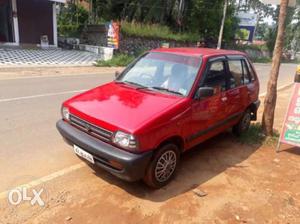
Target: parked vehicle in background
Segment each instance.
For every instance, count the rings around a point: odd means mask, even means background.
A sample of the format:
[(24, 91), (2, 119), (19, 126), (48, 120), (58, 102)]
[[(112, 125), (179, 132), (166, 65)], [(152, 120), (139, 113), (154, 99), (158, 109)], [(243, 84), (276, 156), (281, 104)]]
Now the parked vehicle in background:
[(153, 50), (143, 55), (131, 64), (111, 82), (78, 95), (64, 102), (62, 106), (62, 113), (63, 119), (57, 122), (57, 127), (62, 136), (74, 147), (75, 153), (91, 163), (101, 167), (115, 175), (128, 181), (144, 180), (147, 185), (156, 188), (166, 185), (173, 178), (179, 163), (181, 154), (196, 145), (232, 127), (234, 133), (238, 135), (247, 130), (252, 120), (256, 120), (256, 115), (260, 102), (258, 98), (259, 92), (259, 82), (253, 66), (245, 54), (237, 51), (231, 51), (200, 48), (165, 48)]

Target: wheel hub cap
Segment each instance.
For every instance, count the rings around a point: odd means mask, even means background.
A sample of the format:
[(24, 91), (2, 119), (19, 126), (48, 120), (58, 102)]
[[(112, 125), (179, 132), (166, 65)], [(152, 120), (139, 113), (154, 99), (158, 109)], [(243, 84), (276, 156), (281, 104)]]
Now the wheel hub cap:
[(173, 173), (176, 167), (176, 164), (177, 160), (175, 152), (174, 152), (170, 150), (163, 153), (159, 158), (156, 165), (155, 172), (155, 177), (158, 182), (163, 182), (169, 179), (170, 177)]

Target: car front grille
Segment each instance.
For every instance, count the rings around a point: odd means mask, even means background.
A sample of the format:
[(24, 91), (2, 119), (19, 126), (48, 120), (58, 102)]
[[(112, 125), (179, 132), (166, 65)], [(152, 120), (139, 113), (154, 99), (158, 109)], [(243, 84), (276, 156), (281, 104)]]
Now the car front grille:
[(74, 115), (70, 114), (70, 123), (74, 126), (95, 137), (99, 139), (107, 142), (111, 142), (112, 138), (113, 132), (109, 131), (105, 129), (94, 125)]

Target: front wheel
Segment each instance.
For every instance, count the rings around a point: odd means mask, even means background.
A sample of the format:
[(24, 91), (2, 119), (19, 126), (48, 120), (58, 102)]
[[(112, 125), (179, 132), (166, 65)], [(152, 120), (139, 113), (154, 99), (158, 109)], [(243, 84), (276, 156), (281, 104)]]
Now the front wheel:
[(167, 144), (162, 147), (157, 151), (149, 165), (146, 171), (145, 177), (144, 178), (144, 182), (149, 186), (155, 188), (160, 188), (166, 185), (170, 182), (174, 175), (177, 169), (179, 162), (179, 151), (178, 147), (174, 144)]
[(251, 112), (249, 109), (245, 111), (242, 117), (238, 123), (237, 124), (233, 126), (233, 133), (237, 135), (237, 136), (241, 136), (240, 135), (248, 130), (250, 126), (251, 122)]

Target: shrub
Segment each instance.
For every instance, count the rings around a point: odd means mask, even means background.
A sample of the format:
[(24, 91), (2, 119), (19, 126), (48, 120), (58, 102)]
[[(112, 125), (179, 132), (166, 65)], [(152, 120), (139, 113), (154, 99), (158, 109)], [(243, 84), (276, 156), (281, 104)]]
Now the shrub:
[(81, 6), (77, 6), (77, 5), (72, 3), (68, 3), (66, 6), (61, 8), (61, 11), (58, 17), (58, 34), (67, 37), (74, 37), (79, 36), (88, 20), (88, 11), (86, 10)]
[(260, 57), (258, 58), (252, 58), (252, 61), (255, 63), (269, 63), (273, 60), (269, 57)]
[(136, 57), (124, 54), (118, 54), (114, 56), (113, 57), (111, 60), (106, 61), (100, 60), (96, 62), (96, 66), (101, 67), (109, 67), (126, 66), (132, 62), (135, 58)]
[(169, 40), (182, 41), (187, 41), (194, 42), (198, 41), (200, 38), (199, 34), (193, 33), (176, 33), (172, 32), (168, 26), (164, 26), (159, 24), (145, 24), (134, 22), (130, 22), (122, 21), (121, 24), (121, 32), (129, 36), (134, 36), (150, 38), (156, 38)]

